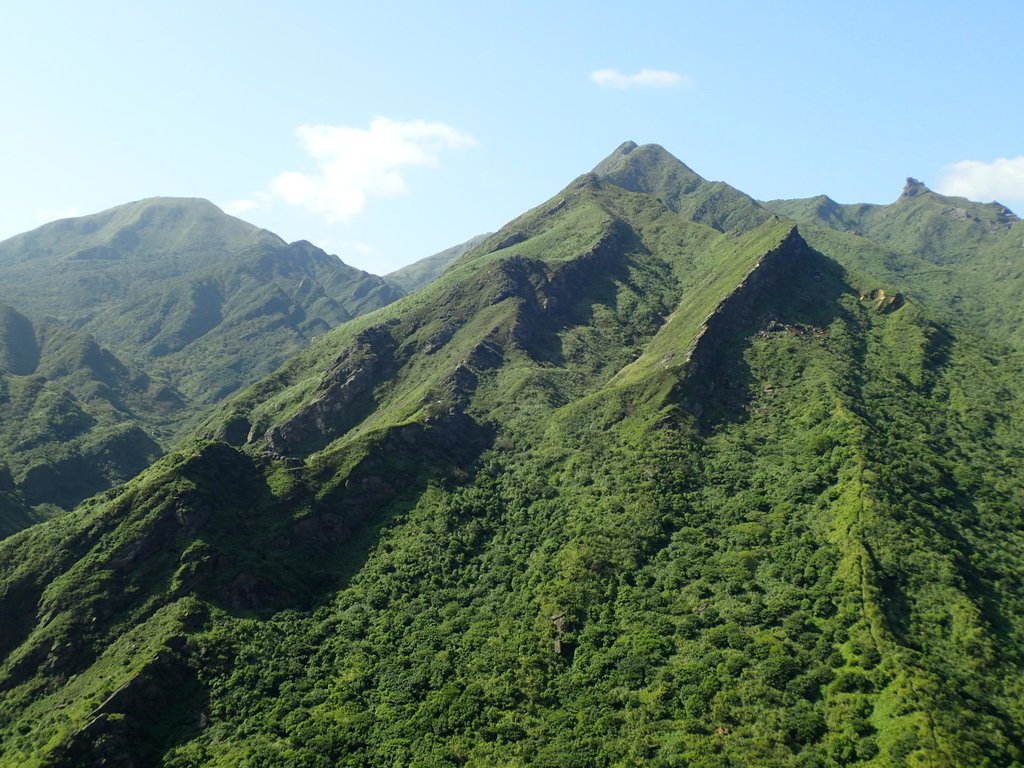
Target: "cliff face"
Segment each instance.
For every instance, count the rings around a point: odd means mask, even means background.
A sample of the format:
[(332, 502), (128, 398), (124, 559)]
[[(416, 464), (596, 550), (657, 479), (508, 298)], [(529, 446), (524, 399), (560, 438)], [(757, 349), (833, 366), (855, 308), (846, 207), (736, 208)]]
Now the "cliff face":
[(727, 411), (741, 409), (749, 398), (747, 368), (736, 352), (758, 333), (816, 334), (824, 337), (828, 325), (839, 310), (836, 301), (843, 291), (841, 268), (811, 249), (794, 226), (778, 245), (761, 256), (732, 292), (719, 303), (704, 321), (693, 343), (685, 375), (677, 390), (677, 395), (685, 408), (699, 418), (723, 418)]

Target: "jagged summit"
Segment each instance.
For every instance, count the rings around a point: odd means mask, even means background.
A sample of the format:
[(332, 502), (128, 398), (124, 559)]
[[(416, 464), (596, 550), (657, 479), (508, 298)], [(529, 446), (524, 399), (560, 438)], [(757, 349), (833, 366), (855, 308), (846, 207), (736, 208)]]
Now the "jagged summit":
[(898, 200), (905, 200), (925, 194), (931, 191), (924, 183), (912, 177), (908, 177)]

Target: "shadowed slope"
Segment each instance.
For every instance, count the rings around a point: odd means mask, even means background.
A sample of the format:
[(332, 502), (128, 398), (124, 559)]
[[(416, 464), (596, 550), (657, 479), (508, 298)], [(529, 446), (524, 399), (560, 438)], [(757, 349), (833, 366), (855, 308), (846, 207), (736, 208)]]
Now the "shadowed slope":
[(980, 204), (965, 199), (940, 195), (913, 179), (909, 179), (900, 197), (890, 205), (841, 205), (822, 196), (808, 200), (779, 200), (763, 203), (767, 208), (800, 222), (809, 241), (818, 248), (834, 254), (848, 266), (873, 274), (926, 305), (935, 315), (970, 328), (972, 332), (1008, 342), (1019, 348), (1024, 341), (1024, 305), (1018, 300), (1024, 287), (1024, 222), (999, 203)]
[(216, 411), (188, 445), (115, 492), (0, 544), (0, 717), (0, 764), (99, 764), (114, 758), (170, 765), (747, 765), (1014, 764), (1021, 756), (1022, 533), (1020, 523), (1024, 364), (1005, 349), (950, 331), (913, 303), (809, 246), (792, 223), (768, 215), (761, 224), (724, 232), (690, 218), (683, 189), (676, 207), (592, 172), (490, 237), (418, 293), (324, 334), (293, 360)]

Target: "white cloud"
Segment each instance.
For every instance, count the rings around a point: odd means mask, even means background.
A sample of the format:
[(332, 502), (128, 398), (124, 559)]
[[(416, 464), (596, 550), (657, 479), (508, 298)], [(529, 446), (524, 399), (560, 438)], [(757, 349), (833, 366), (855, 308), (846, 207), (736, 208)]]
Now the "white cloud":
[(676, 72), (665, 70), (643, 69), (634, 74), (625, 74), (616, 69), (602, 69), (591, 73), (590, 80), (601, 88), (624, 89), (634, 87), (667, 87), (692, 85), (692, 81), (689, 77)]
[(233, 216), (237, 216), (257, 208), (260, 204), (256, 200), (246, 199), (239, 199), (227, 203), (223, 205), (223, 210), (227, 213)]
[(962, 161), (946, 166), (936, 190), (943, 194), (965, 197), (975, 200), (1024, 200), (1024, 155), (1013, 158), (1000, 158), (988, 163), (971, 160)]
[[(366, 130), (347, 126), (302, 125), (295, 133), (303, 148), (313, 161), (315, 168), (311, 172), (293, 171), (281, 173), (270, 183), (270, 194), (290, 204), (306, 208), (333, 223), (349, 220), (363, 210), (369, 197), (395, 197), (406, 193), (408, 188), (403, 170), (416, 166), (437, 167), (439, 152), (475, 146), (475, 138), (443, 123), (420, 120), (404, 122), (378, 117), (373, 119)], [(236, 201), (245, 206), (254, 201)]]

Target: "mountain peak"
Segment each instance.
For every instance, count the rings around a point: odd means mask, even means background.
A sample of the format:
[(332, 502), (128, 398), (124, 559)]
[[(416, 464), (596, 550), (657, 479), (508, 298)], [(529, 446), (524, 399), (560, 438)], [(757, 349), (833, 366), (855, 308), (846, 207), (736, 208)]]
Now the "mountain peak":
[(931, 191), (924, 183), (912, 177), (908, 177), (901, 194), (899, 200), (908, 199), (922, 195)]
[(638, 145), (630, 140), (620, 145), (616, 150), (597, 165), (592, 172), (597, 176), (629, 191), (655, 194), (662, 198), (677, 198), (691, 192), (706, 181), (658, 144)]

